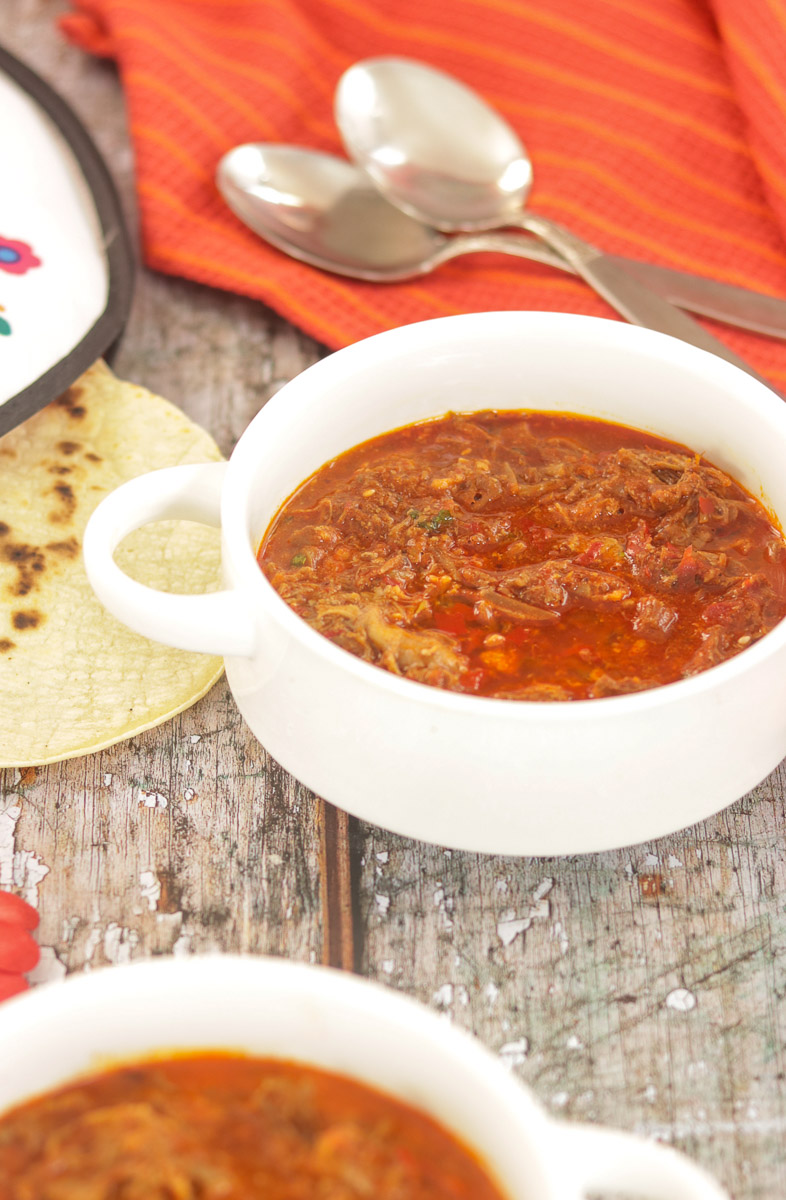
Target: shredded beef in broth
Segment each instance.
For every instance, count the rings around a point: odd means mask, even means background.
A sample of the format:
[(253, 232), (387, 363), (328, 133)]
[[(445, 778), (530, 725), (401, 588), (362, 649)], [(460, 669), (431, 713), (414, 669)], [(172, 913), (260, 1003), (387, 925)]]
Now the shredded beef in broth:
[(504, 1200), (475, 1155), (428, 1115), (359, 1082), (301, 1064), (217, 1054), (194, 1055), (118, 1068), (64, 1088), (0, 1116), (0, 1200)]
[(564, 414), (484, 411), (467, 415), (450, 415), (385, 434), (353, 449), (319, 470), (282, 506), (260, 548), (259, 563), (272, 585), (300, 616), (331, 641), (368, 662), (421, 683), (464, 693), (518, 700), (565, 700), (604, 697), (639, 691), (690, 676), (734, 656), (768, 632), (786, 613), (786, 543), (764, 508), (732, 478), (686, 448), (623, 426)]

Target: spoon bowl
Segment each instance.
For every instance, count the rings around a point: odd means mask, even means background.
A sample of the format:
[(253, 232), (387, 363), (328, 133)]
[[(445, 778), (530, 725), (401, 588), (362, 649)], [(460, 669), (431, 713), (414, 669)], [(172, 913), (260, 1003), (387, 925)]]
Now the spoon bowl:
[(356, 168), (337, 157), (286, 145), (247, 144), (236, 147), (223, 157), (217, 169), (217, 185), (224, 199), (237, 216), (268, 241), (297, 258), (332, 271), (370, 279), (400, 277), (420, 273), (423, 263), (448, 240), (390, 204)]
[(351, 155), (389, 198), (404, 211), (444, 231), (476, 231), (518, 223), (532, 183), (532, 166), (522, 143), (508, 123), (475, 92), (444, 72), (414, 61), (394, 57), (365, 60), (351, 67), (340, 79), (335, 98), (335, 119)]
[(497, 234), (479, 238), (452, 239), (400, 210), (380, 193), (362, 170), (341, 158), (299, 147), (256, 143), (237, 146), (220, 160), (216, 177), (218, 189), (233, 212), (254, 231), (282, 251), (319, 268), (371, 282), (393, 282), (424, 274), (449, 259), (465, 253), (497, 250), (570, 270), (561, 258), (533, 239)]

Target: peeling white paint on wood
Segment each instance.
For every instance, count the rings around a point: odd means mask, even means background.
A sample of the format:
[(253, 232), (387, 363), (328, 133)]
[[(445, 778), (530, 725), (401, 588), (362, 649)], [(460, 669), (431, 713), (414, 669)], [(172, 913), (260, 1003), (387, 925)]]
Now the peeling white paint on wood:
[(89, 932), (84, 944), (82, 953), (84, 968), (89, 969), (91, 965), (97, 949), (101, 945), (103, 934), (103, 929), (99, 926), (94, 926)]
[(524, 917), (516, 917), (516, 909), (506, 909), (499, 916), (496, 927), (497, 935), (504, 946), (510, 946), (517, 936), (530, 928), (534, 920), (546, 920), (550, 914), (550, 905), (547, 897), (553, 886), (553, 881), (549, 879), (543, 881), (533, 892), (533, 903)]
[(561, 955), (566, 955), (569, 949), (570, 943), (565, 929), (561, 921), (555, 921), (552, 927), (552, 939), (557, 943)]
[(72, 916), (74, 917), (65, 918), (62, 923), (62, 928), (61, 939), (66, 945), (72, 942), (76, 931), (80, 923), (80, 917)]
[(25, 901), (34, 907), (38, 907), (38, 886), (49, 872), (49, 868), (34, 851), (18, 849), (16, 845), (16, 828), (22, 814), (22, 804), (15, 803), (19, 798), (16, 794), (12, 793), (0, 800), (0, 882), (0, 888), (18, 892)]
[(445, 1009), (450, 1007), (453, 1003), (454, 997), (454, 991), (453, 984), (449, 983), (445, 983), (432, 995), (432, 1002), (436, 1007)]
[(497, 923), (497, 934), (503, 946), (510, 946), (517, 936), (531, 926), (532, 922), (531, 917), (517, 918), (514, 909), (503, 911)]
[(667, 1007), (675, 1011), (685, 1013), (692, 1011), (696, 1007), (697, 1001), (696, 996), (689, 990), (685, 988), (676, 988), (667, 995), (665, 1002)]
[(451, 914), (453, 907), (453, 901), (452, 897), (446, 895), (445, 890), (440, 881), (438, 880), (433, 892), (433, 903), (434, 907), (438, 912), (442, 929), (449, 934), (453, 927), (453, 922)]
[(181, 932), (177, 939), (173, 944), (171, 953), (176, 957), (186, 956), (192, 952), (192, 940), (191, 935), (185, 932)]
[(14, 871), (13, 865), (15, 846), (15, 829), (21, 813), (21, 807), (13, 802), (18, 798), (12, 793), (5, 798), (5, 805), (0, 812), (0, 887), (9, 888), (13, 886)]
[(114, 922), (110, 922), (103, 935), (103, 951), (108, 962), (117, 964), (130, 962), (135, 947), (139, 944), (139, 936), (135, 930), (122, 927)]
[(163, 810), (167, 808), (169, 803), (169, 798), (162, 792), (140, 788), (138, 792), (138, 800), (139, 804), (147, 808)]
[(161, 884), (155, 873), (151, 870), (146, 870), (141, 872), (139, 877), (141, 894), (143, 899), (147, 901), (148, 907), (151, 912), (156, 910), (161, 894)]
[(40, 960), (34, 969), (26, 975), (30, 985), (39, 985), (45, 983), (56, 982), (64, 978), (66, 974), (66, 966), (58, 957), (54, 948), (50, 946), (40, 946)]
[(533, 901), (538, 906), (542, 900), (550, 894), (554, 886), (554, 880), (550, 876), (541, 881), (533, 893)]
[(22, 850), (15, 850), (13, 861), (13, 884), (24, 900), (32, 906), (37, 908), (39, 904), (38, 889), (39, 885), (49, 872), (50, 868), (32, 851)]
[(529, 1045), (527, 1037), (522, 1037), (513, 1041), (507, 1042), (501, 1046), (498, 1053), (504, 1064), (510, 1069), (523, 1065), (527, 1057), (529, 1050)]

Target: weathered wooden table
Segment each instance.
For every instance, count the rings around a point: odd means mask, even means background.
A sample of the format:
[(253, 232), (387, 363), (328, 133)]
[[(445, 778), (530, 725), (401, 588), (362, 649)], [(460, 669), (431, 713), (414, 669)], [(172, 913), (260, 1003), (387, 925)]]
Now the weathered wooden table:
[[(672, 1142), (714, 1170), (738, 1200), (786, 1195), (786, 775), (783, 768), (717, 818), (660, 841), (612, 853), (544, 860), (479, 856), (427, 846), (345, 819), (288, 776), (248, 732), (223, 681), (200, 703), (163, 727), (96, 755), (46, 768), (0, 773), (0, 887), (15, 889), (40, 906), (41, 980), (149, 955), (223, 950), (354, 964), (363, 974), (414, 996), (474, 1032), (533, 1088), (549, 1110), (566, 1118), (609, 1123)], [(114, 370), (166, 396), (211, 431), (226, 454), (271, 393), (325, 351), (260, 304), (141, 271), (130, 322)], [(113, 68), (87, 59), (60, 38), (54, 26), (63, 0), (1, 0), (0, 40), (48, 79), (73, 104), (106, 156), (134, 222), (132, 166), (121, 91)], [(349, 944), (347, 911), (354, 916), (354, 946)], [(341, 851), (348, 832), (352, 863)]]

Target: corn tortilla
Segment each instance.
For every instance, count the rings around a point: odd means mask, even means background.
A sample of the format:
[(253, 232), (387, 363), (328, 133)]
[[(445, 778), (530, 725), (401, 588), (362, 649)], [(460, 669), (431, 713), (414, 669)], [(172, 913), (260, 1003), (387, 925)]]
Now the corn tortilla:
[[(103, 362), (96, 363), (61, 397), (0, 440), (0, 767), (39, 765), (93, 752), (168, 720), (203, 696), (222, 674), (222, 659), (165, 647), (128, 630), (104, 609), (91, 590), (82, 563), (81, 542), (89, 515), (105, 495), (130, 478), (164, 466), (219, 460), (223, 457), (211, 437), (173, 405), (142, 388), (117, 379)], [(220, 554), (218, 531), (201, 525), (169, 521), (147, 526), (125, 540), (115, 556), (119, 565), (137, 580), (168, 592), (204, 592), (218, 587)]]

